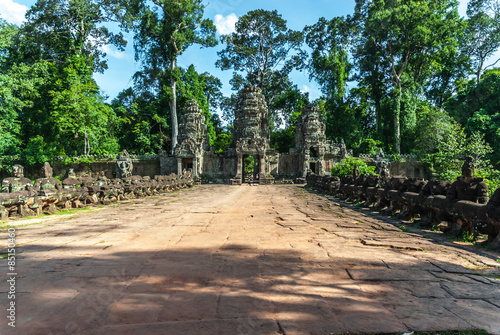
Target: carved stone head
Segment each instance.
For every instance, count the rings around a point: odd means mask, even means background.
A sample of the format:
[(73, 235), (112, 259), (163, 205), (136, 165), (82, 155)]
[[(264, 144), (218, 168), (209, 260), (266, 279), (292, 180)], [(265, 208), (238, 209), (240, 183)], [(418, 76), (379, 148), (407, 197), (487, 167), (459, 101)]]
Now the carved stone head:
[(474, 176), (474, 168), (475, 170), (474, 162), (474, 158), (471, 156), (467, 156), (462, 167), (462, 177), (465, 178), (473, 178)]
[(71, 178), (75, 178), (76, 180), (76, 175), (73, 168), (69, 168), (68, 173), (68, 177)]
[(13, 177), (18, 178), (20, 178), (24, 177), (24, 167), (18, 164), (12, 166), (12, 173)]

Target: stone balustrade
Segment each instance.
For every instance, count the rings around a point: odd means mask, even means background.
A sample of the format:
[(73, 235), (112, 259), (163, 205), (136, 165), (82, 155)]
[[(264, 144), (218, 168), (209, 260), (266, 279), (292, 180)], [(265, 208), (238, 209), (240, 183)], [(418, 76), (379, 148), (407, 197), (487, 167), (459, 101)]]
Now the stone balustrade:
[(500, 189), (496, 190), (489, 200), (488, 188), (481, 178), (471, 178), (460, 177), (454, 183), (439, 181), (427, 181), (415, 178), (393, 177), (380, 178), (374, 175), (361, 175), (357, 177), (347, 176), (342, 178), (309, 174), (307, 178), (307, 186), (323, 193), (331, 195), (347, 201), (359, 204), (372, 210), (390, 215), (396, 215), (400, 218), (406, 220), (415, 219), (423, 227), (436, 227), (446, 233), (461, 237), (463, 233), (474, 234), (475, 239), (480, 233), (489, 236), (485, 243), (491, 248), (500, 250)]
[(0, 195), (0, 220), (18, 217), (34, 216), (44, 213), (52, 213), (61, 209), (80, 208), (90, 205), (107, 204), (122, 200), (155, 195), (193, 186), (194, 182), (190, 171), (180, 176), (173, 174), (165, 176), (160, 174), (153, 178), (138, 176), (132, 176), (121, 179), (107, 179), (103, 176), (96, 179), (88, 177), (73, 178), (69, 177), (62, 182), (54, 178), (42, 178), (33, 184), (23, 184), (23, 189), (12, 192), (6, 187)]

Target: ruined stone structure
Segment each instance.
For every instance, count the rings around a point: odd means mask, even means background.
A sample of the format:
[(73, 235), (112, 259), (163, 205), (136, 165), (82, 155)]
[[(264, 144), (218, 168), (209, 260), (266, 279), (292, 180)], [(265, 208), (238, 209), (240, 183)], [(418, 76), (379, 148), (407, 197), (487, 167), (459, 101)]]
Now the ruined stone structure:
[(231, 180), (231, 184), (241, 184), (243, 180), (243, 159), (245, 155), (253, 155), (258, 158), (258, 178), (260, 184), (269, 183), (273, 176), (268, 175), (269, 170), (267, 167), (267, 155), (270, 150), (269, 144), (270, 140), (269, 126), (267, 116), (267, 106), (263, 95), (260, 89), (252, 86), (247, 86), (239, 93), (237, 109), (235, 114), (233, 140), (233, 146), (236, 152), (237, 158), (236, 174)]
[[(270, 148), (270, 136), (268, 116), (268, 112), (264, 96), (259, 88), (247, 85), (239, 94), (234, 123), (233, 140), (231, 147), (222, 153), (215, 153), (213, 149), (209, 147), (205, 119), (194, 100), (189, 103), (180, 119), (178, 143), (173, 156), (162, 150), (159, 155), (161, 174), (175, 173), (180, 174), (184, 171), (192, 169), (194, 177), (201, 177), (202, 181), (208, 182), (240, 184), (246, 181), (246, 177), (261, 184), (269, 184), (277, 180), (303, 180), (309, 171), (319, 175), (328, 174), (333, 164), (350, 155), (343, 142), (337, 145), (325, 139), (325, 125), (317, 108), (311, 105), (305, 108), (297, 126), (296, 141), (296, 147), (290, 149), (289, 153), (279, 153), (275, 150)], [(246, 156), (254, 156), (254, 176), (244, 176), (244, 162)]]
[(194, 99), (191, 99), (188, 105), (183, 111), (183, 113), (180, 119), (179, 128), (178, 143), (175, 149), (175, 155), (177, 159), (177, 169), (178, 173), (191, 169), (193, 172), (193, 176), (196, 177), (202, 172), (203, 162), (203, 154), (205, 150), (208, 150), (207, 126), (205, 122), (205, 118), (202, 114), (202, 111)]
[(332, 166), (332, 162), (337, 158), (344, 159), (348, 154), (344, 143), (337, 145), (326, 139), (325, 132), (326, 127), (318, 108), (314, 105), (310, 105), (305, 107), (299, 119), (299, 123), (296, 127), (295, 139), (296, 145), (295, 151), (299, 156), (299, 169), (302, 177), (306, 177), (308, 171), (320, 175), (329, 174), (328, 172)]

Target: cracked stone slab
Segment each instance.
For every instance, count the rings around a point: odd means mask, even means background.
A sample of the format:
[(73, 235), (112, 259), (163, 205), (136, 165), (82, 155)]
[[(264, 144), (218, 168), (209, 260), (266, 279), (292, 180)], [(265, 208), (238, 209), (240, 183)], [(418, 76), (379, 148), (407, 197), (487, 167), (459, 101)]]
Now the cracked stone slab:
[(452, 282), (442, 282), (441, 287), (451, 294), (454, 297), (458, 299), (487, 299), (500, 300), (500, 285), (496, 284), (485, 284), (477, 282), (472, 283)]
[(427, 271), (396, 270), (395, 269), (371, 268), (365, 268), (363, 269), (347, 269), (348, 272), (354, 280), (377, 281), (394, 281), (398, 280), (409, 281), (437, 281), (436, 277), (435, 277)]
[(444, 301), (444, 306), (451, 312), (472, 325), (475, 328), (480, 329), (484, 329), (492, 334), (500, 334), (500, 308), (485, 301), (481, 300), (471, 300), (452, 300)]

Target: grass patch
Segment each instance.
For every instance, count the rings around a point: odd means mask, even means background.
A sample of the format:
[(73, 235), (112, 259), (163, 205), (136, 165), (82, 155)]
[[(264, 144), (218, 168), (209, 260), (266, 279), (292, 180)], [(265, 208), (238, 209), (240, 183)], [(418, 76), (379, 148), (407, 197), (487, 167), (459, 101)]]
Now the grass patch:
[(328, 230), (325, 228), (321, 227), (321, 231), (322, 230), (327, 232)]
[(408, 228), (406, 226), (402, 225), (403, 226), (399, 226), (399, 229), (401, 229), (401, 231), (405, 232), (409, 232)]
[(0, 253), (0, 259), (7, 259), (8, 257), (8, 253), (4, 252), (5, 253)]
[(462, 241), (466, 243), (469, 243), (474, 244), (475, 242), (474, 234), (471, 232), (463, 232), (462, 237)]
[(153, 206), (160, 206), (165, 205), (165, 203), (157, 203)]

